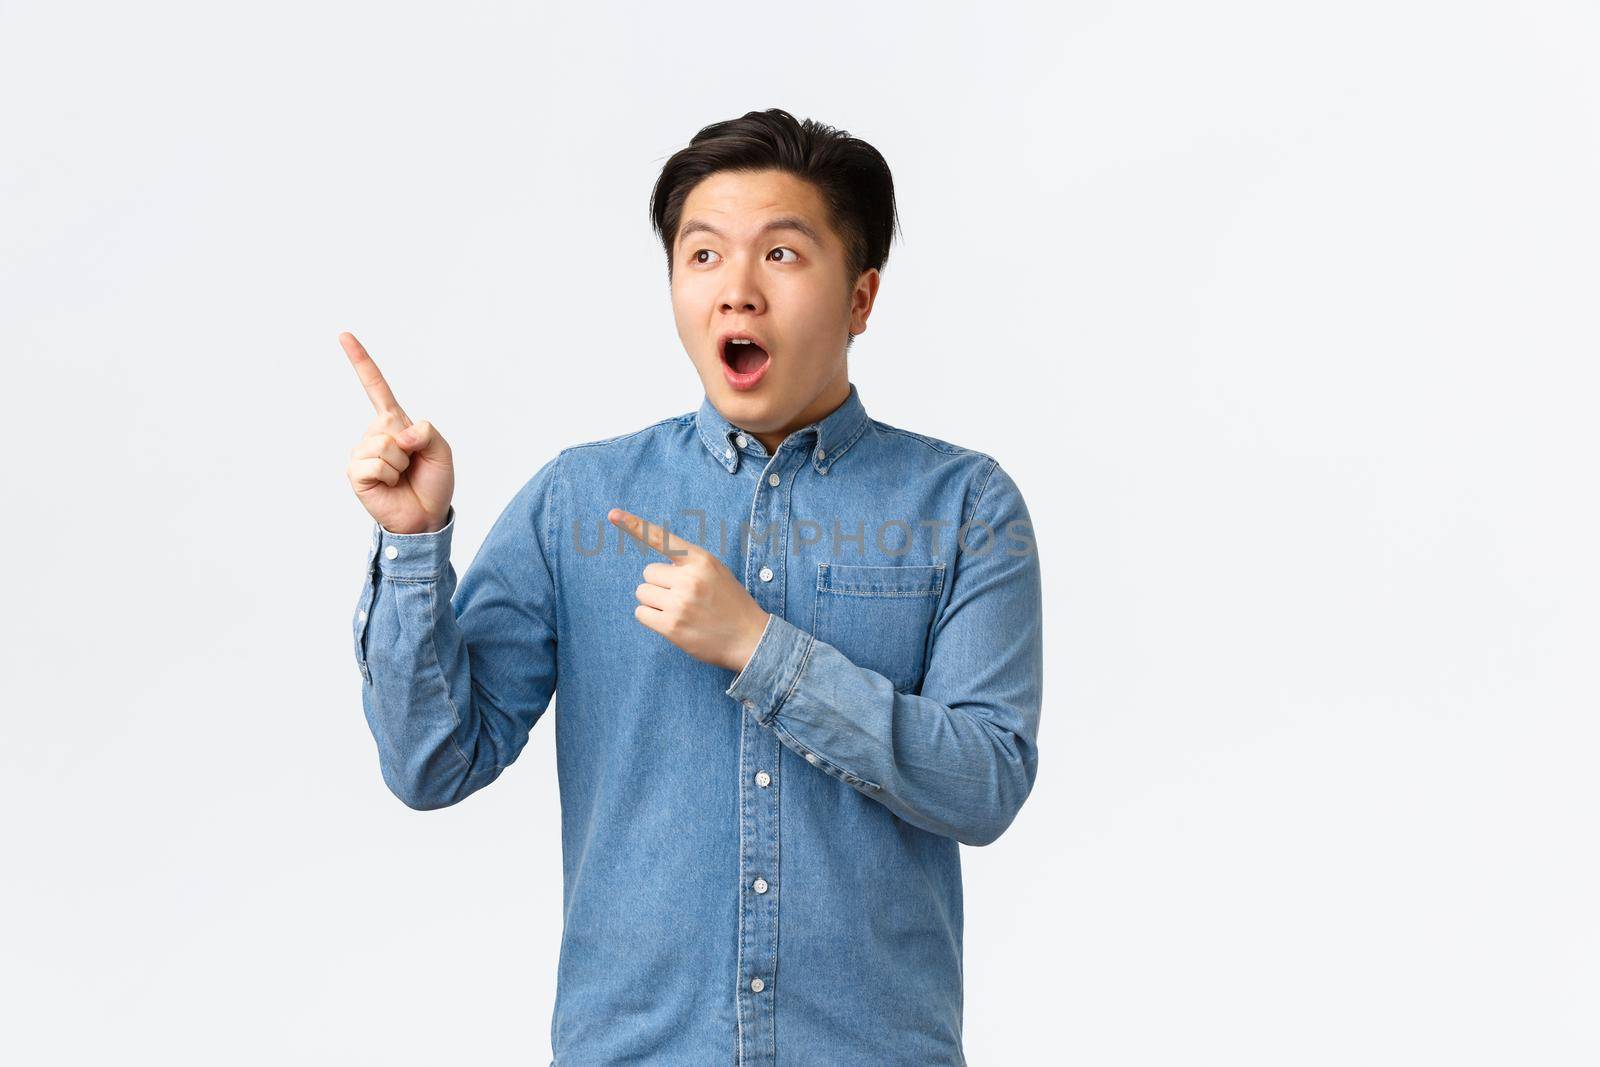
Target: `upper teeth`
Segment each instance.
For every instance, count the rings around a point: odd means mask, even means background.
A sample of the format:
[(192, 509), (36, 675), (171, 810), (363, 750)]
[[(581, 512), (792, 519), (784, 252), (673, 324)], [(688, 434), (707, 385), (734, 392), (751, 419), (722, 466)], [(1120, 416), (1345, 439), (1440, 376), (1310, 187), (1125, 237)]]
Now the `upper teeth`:
[(747, 344), (753, 343), (750, 339), (738, 338), (730, 338), (730, 343)]

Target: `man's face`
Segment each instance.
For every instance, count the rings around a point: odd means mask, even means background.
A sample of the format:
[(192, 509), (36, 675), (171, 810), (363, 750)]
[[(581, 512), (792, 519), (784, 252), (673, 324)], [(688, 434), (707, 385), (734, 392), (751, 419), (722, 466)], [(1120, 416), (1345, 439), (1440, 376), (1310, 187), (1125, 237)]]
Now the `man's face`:
[[(672, 301), (677, 331), (712, 403), (729, 420), (757, 434), (771, 450), (791, 431), (828, 413), (849, 395), (845, 345), (850, 334), (863, 332), (878, 285), (879, 271), (868, 270), (858, 279), (847, 279), (845, 248), (814, 185), (786, 173), (768, 170), (753, 173), (717, 172), (700, 181), (686, 199), (673, 254)], [(756, 337), (761, 347), (723, 346), (722, 338), (731, 331)], [(777, 220), (795, 220), (810, 233), (791, 227), (765, 229)]]

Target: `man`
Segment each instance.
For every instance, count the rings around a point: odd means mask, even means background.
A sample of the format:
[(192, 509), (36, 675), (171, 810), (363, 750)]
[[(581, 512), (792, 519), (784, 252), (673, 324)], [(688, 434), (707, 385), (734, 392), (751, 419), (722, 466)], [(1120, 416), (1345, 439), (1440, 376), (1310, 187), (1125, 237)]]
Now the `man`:
[(494, 781), (515, 759), (559, 688), (556, 746), (562, 820), (564, 925), (551, 1037), (556, 1065), (963, 1065), (961, 844), (988, 845), (1009, 826), (1035, 782), (1042, 682), (1040, 574), (1028, 512), (1017, 486), (992, 456), (871, 419), (846, 370), (849, 345), (866, 327), (896, 221), (890, 171), (879, 153), (860, 139), (775, 109), (708, 126), (665, 164), (650, 206), (666, 252), (676, 329), (705, 389), (700, 407), (624, 435), (568, 446), (536, 472), (497, 519), (457, 589), (450, 558), (453, 476), (450, 448), (433, 425), (407, 418), (371, 359), (349, 333), (339, 338), (379, 413), (351, 454), (349, 480), (375, 522), (353, 631), (365, 710), (387, 787), (417, 810), (451, 806)]

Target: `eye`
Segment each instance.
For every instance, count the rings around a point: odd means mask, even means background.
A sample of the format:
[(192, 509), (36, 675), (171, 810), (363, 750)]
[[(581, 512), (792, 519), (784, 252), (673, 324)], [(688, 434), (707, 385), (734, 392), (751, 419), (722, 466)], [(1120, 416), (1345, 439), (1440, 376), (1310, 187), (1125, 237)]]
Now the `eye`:
[[(692, 262), (698, 265), (703, 265), (710, 261), (700, 258), (703, 255), (718, 255), (713, 250), (702, 248), (692, 253), (690, 258)], [(772, 249), (773, 252), (788, 252), (796, 258), (780, 262), (794, 263), (798, 258), (798, 253), (791, 249), (784, 246)]]

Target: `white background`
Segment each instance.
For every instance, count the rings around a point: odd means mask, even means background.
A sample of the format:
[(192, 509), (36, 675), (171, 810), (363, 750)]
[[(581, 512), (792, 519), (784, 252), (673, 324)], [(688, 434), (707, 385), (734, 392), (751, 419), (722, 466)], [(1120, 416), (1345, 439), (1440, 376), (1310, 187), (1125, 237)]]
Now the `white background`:
[(0, 791), (0, 1014), (14, 1063), (321, 1064), (546, 1063), (560, 925), (559, 807), (549, 719), (498, 783), (461, 806), (421, 815), (386, 792), (363, 715), (349, 631), (371, 527), (343, 472), (372, 410), (335, 338), (347, 328), (367, 343), (411, 415), (439, 425), (458, 458), (457, 573), (518, 486), (558, 449), (694, 409), (702, 390), (678, 339), (646, 202), (661, 163), (705, 124), (773, 105), (844, 128), (878, 146), (893, 166), (904, 228), (850, 371), (872, 416), (994, 454), (1024, 488), (1042, 551), (1048, 656), (1038, 784), (1016, 823), (992, 847), (966, 849), (966, 1054), (987, 1065), (1592, 1064), (1600, 1058), (1597, 661), (1596, 296), (1600, 275), (1600, 19), (1588, 3), (1384, 3), (731, 5), (0, 4), (0, 316), (6, 581)]

